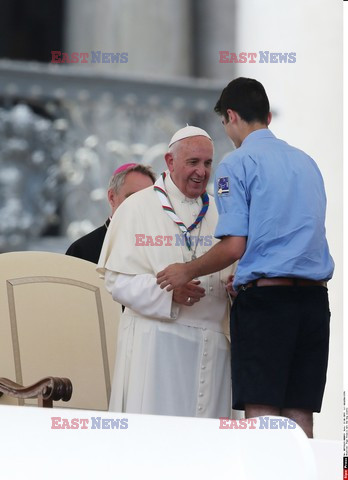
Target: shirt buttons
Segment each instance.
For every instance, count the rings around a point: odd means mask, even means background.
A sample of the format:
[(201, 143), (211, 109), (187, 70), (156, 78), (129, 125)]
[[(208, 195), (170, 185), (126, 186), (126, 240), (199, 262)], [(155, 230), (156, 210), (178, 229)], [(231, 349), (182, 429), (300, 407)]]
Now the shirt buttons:
[(206, 367), (203, 365), (201, 367), (202, 370), (205, 370)]
[(213, 287), (211, 285), (209, 288), (209, 291), (213, 291)]
[(199, 397), (203, 397), (203, 393), (201, 391), (199, 394)]
[(207, 356), (207, 351), (204, 351), (203, 356)]
[(200, 381), (201, 384), (204, 384), (205, 382), (204, 378), (203, 380), (202, 378)]
[(198, 410), (201, 411), (202, 411), (202, 406), (198, 406)]
[(204, 342), (208, 342), (208, 338), (206, 337), (204, 337)]

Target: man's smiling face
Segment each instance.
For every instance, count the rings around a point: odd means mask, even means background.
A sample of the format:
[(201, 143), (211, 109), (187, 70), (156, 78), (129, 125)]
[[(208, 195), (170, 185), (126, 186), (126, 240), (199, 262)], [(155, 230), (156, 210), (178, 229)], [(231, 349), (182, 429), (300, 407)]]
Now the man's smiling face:
[(210, 177), (213, 158), (213, 144), (211, 140), (204, 136), (196, 136), (183, 139), (173, 144), (165, 157), (167, 165), (174, 183), (185, 196), (189, 198), (198, 198), (206, 189)]

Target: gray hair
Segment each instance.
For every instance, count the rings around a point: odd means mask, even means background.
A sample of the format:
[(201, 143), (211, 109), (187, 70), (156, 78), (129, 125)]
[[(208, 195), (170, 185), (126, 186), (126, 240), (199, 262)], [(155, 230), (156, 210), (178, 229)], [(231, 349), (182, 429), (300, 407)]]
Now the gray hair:
[(108, 188), (113, 190), (117, 194), (124, 183), (127, 174), (131, 172), (137, 172), (147, 176), (151, 179), (154, 184), (156, 180), (156, 177), (154, 173), (151, 168), (151, 167), (140, 164), (134, 166), (113, 175), (110, 179)]

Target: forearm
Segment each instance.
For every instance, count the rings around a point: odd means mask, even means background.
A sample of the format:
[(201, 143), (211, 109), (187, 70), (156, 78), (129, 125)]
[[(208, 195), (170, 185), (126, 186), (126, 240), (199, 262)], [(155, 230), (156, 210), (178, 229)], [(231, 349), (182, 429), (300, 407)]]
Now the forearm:
[(241, 257), (245, 251), (246, 239), (245, 237), (223, 237), (221, 241), (215, 245), (206, 253), (202, 256), (192, 261), (187, 264), (187, 269), (192, 279), (211, 274), (224, 269), (231, 265)]
[(160, 289), (156, 282), (156, 278), (152, 275), (148, 274), (136, 275), (127, 275), (106, 271), (105, 280), (107, 290), (111, 293), (114, 300), (144, 316), (168, 320), (172, 320), (176, 318), (178, 311), (178, 306), (172, 303), (172, 298), (173, 294)]

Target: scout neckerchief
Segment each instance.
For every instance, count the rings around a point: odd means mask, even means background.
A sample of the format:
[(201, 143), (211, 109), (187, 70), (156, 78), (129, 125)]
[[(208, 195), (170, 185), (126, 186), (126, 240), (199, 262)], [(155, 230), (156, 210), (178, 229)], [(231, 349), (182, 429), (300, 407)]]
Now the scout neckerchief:
[[(194, 223), (187, 228), (183, 222), (179, 218), (175, 212), (172, 206), (165, 187), (164, 180), (166, 176), (166, 172), (163, 172), (157, 180), (154, 185), (154, 189), (158, 195), (163, 209), (180, 229), (183, 233), (185, 238), (186, 245), (189, 251), (191, 251), (192, 241), (191, 243), (190, 233), (203, 219), (208, 209), (209, 205), (209, 196), (205, 191), (201, 196), (203, 205), (201, 210), (196, 219)], [(191, 258), (193, 259), (196, 258), (195, 251)]]

